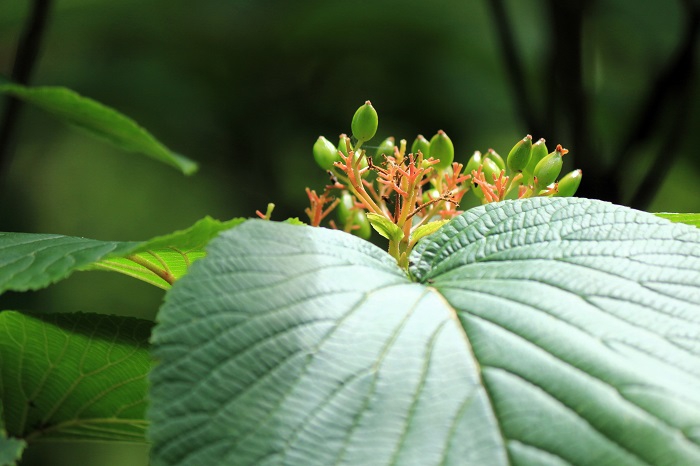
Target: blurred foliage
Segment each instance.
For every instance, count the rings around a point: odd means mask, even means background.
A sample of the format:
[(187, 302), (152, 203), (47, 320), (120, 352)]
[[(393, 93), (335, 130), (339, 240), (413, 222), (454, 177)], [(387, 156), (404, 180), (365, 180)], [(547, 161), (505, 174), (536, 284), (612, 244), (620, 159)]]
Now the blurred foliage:
[[(412, 140), (418, 132), (428, 137), (443, 128), (455, 143), (457, 161), (465, 162), (474, 150), (492, 147), (503, 155), (526, 132), (569, 148), (571, 155), (563, 171), (584, 167), (583, 187), (595, 188), (612, 181), (591, 171), (608, 169), (634, 128), (659, 77), (677, 55), (686, 35), (689, 9), (699, 10), (694, 0), (611, 0), (558, 2), (554, 0), (494, 1), (418, 0), (298, 1), (250, 0), (123, 0), (117, 3), (92, 0), (55, 0), (41, 55), (31, 83), (65, 86), (127, 114), (174, 150), (201, 163), (200, 173), (188, 178), (147, 158), (125, 153), (70, 129), (38, 111), (24, 107), (14, 141), (11, 163), (0, 177), (0, 230), (56, 233), (108, 240), (140, 240), (185, 227), (207, 214), (222, 219), (251, 215), (271, 202), (278, 204), (272, 219), (301, 216), (307, 203), (304, 187), (320, 188), (327, 180), (311, 157), (311, 147), (320, 133), (334, 141), (340, 131), (348, 132), (353, 111), (368, 98), (379, 111), (380, 125), (372, 145), (391, 135)], [(656, 180), (650, 211), (700, 212), (700, 164), (693, 129), (700, 127), (700, 90), (696, 71), (699, 52), (693, 48), (686, 92), (664, 99), (655, 114), (660, 118), (644, 140), (632, 140), (629, 161), (620, 172), (618, 203), (627, 203), (658, 154), (668, 156), (669, 175)], [(163, 292), (114, 274), (76, 276), (59, 285), (27, 296), (7, 293), (1, 306), (54, 311), (79, 309), (153, 318)], [(16, 44), (31, 2), (12, 0), (0, 2), (0, 74), (10, 75)], [(523, 116), (511, 68), (506, 64), (493, 5), (503, 5), (523, 71), (522, 85), (533, 113), (539, 116), (538, 129)], [(571, 108), (569, 88), (577, 82), (586, 93), (584, 136), (576, 124), (580, 109)], [(76, 464), (82, 461), (68, 452), (64, 463), (52, 455), (52, 464)], [(579, 25), (561, 19), (557, 12), (581, 19)], [(679, 123), (676, 113), (680, 101), (688, 108)], [(565, 54), (567, 44), (577, 53)]]

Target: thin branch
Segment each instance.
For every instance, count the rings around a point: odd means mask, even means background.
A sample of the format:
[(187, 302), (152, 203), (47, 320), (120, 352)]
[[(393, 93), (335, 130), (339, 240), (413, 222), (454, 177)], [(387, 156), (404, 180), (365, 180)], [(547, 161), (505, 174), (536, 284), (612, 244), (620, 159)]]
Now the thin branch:
[[(12, 81), (21, 84), (28, 84), (38, 56), (51, 7), (52, 0), (35, 0), (31, 12), (28, 16), (24, 31), (19, 39), (11, 76)], [(19, 100), (13, 97), (8, 97), (0, 125), (0, 180), (3, 176), (9, 164), (11, 138), (17, 123), (21, 104)]]
[(516, 103), (517, 110), (528, 129), (528, 132), (535, 134), (542, 134), (542, 125), (540, 120), (535, 113), (533, 103), (526, 85), (525, 75), (521, 60), (517, 50), (515, 41), (504, 5), (503, 0), (487, 0), (486, 4), (490, 6), (492, 14), (498, 35), (505, 64), (511, 83), (514, 93), (514, 99)]
[[(693, 3), (686, 1), (684, 3), (689, 14), (685, 36), (676, 58), (656, 82), (653, 95), (647, 103), (646, 111), (655, 113), (642, 118), (638, 130), (650, 131), (650, 127), (644, 128), (644, 123), (651, 126), (658, 124), (659, 116), (662, 105), (671, 96), (675, 94), (675, 103), (672, 107), (675, 111), (674, 122), (670, 126), (666, 137), (650, 168), (643, 178), (632, 197), (629, 203), (631, 207), (639, 209), (646, 209), (653, 200), (670, 170), (675, 159), (678, 155), (681, 142), (681, 136), (687, 126), (687, 116), (689, 111), (693, 77), (695, 73), (693, 60), (697, 50), (700, 27), (700, 8)], [(633, 144), (632, 140), (628, 141), (630, 152)]]
[(679, 43), (675, 56), (657, 77), (639, 113), (638, 119), (617, 152), (619, 156), (612, 170), (616, 173), (620, 173), (633, 157), (633, 150), (636, 145), (649, 139), (653, 133), (654, 128), (658, 126), (662, 113), (662, 107), (675, 95), (678, 101), (688, 98), (690, 78), (698, 44), (698, 37), (700, 21), (700, 9), (690, 1), (684, 1), (687, 20), (684, 37)]
[(628, 204), (631, 208), (646, 210), (653, 200), (671, 169), (679, 153), (679, 148), (681, 141), (680, 134), (682, 134), (686, 126), (687, 116), (689, 109), (689, 99), (681, 99), (678, 104), (677, 111), (673, 123), (650, 168), (640, 183)]

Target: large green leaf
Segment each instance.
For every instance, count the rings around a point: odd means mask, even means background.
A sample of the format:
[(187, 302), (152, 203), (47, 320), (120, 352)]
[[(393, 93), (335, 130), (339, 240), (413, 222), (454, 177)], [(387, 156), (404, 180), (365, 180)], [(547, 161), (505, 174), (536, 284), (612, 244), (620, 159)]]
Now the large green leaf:
[(252, 220), (212, 241), (207, 256), (168, 292), (153, 338), (156, 366), (152, 374), (150, 418), (154, 465), (324, 464), (623, 465), (651, 464), (700, 465), (700, 231), (640, 212), (587, 199), (537, 199), (487, 205), (465, 213), (419, 244), (411, 259), (412, 283), (385, 253), (349, 234)]
[(224, 222), (206, 217), (189, 228), (143, 242), (123, 242), (103, 241), (58, 235), (17, 233), (0, 233), (0, 293), (9, 290), (22, 291), (39, 289), (66, 278), (76, 270), (96, 269), (117, 271), (145, 281), (165, 289), (169, 288), (171, 283), (182, 276), (192, 262), (204, 256), (204, 246), (220, 232), (241, 223), (244, 219), (235, 219)]
[(191, 160), (170, 150), (156, 139), (147, 131), (131, 119), (116, 111), (91, 99), (81, 96), (73, 91), (60, 87), (28, 87), (16, 84), (0, 84), (0, 93), (5, 93), (26, 101), (54, 115), (61, 120), (88, 132), (128, 151), (143, 154), (172, 166), (178, 169), (187, 175), (194, 173), (197, 169), (197, 164)]
[(152, 323), (134, 318), (79, 313), (71, 314), (29, 315), (13, 311), (2, 311), (0, 315), (0, 393), (7, 432), (12, 436), (30, 441), (45, 439), (113, 440), (143, 442), (146, 425), (145, 414), (147, 387), (147, 374), (151, 367), (151, 361), (148, 351), (148, 340)]

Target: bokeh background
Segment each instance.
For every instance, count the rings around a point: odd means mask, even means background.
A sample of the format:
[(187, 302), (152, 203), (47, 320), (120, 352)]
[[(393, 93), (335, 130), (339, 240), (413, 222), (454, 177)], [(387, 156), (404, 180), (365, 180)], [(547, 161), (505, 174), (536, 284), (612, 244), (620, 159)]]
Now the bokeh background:
[[(220, 219), (252, 215), (272, 201), (277, 204), (273, 219), (304, 215), (305, 187), (322, 188), (327, 176), (312, 162), (311, 147), (321, 133), (334, 142), (341, 132), (348, 132), (353, 111), (368, 98), (379, 112), (380, 128), (374, 144), (391, 135), (411, 141), (419, 132), (428, 137), (443, 128), (455, 143), (458, 161), (465, 162), (474, 150), (493, 148), (503, 155), (526, 133), (570, 149), (566, 169), (583, 168), (581, 196), (598, 198), (650, 211), (700, 212), (700, 164), (698, 134), (700, 127), (700, 88), (697, 74), (699, 2), (695, 0), (470, 0), (356, 0), (351, 2), (332, 0), (119, 0), (54, 0), (42, 49), (31, 83), (66, 86), (131, 116), (172, 149), (199, 161), (202, 169), (191, 178), (150, 159), (118, 150), (60, 123), (40, 111), (24, 107), (11, 145), (11, 159), (0, 174), (0, 231), (49, 232), (108, 240), (141, 240), (186, 227), (207, 214)], [(77, 274), (61, 284), (36, 293), (2, 295), (0, 307), (53, 312), (82, 310), (154, 318), (163, 292), (113, 273)], [(147, 447), (87, 445), (60, 447), (49, 445), (29, 448), (24, 464), (63, 464), (147, 465)], [(16, 45), (32, 3), (27, 0), (0, 1), (0, 74), (11, 75)]]

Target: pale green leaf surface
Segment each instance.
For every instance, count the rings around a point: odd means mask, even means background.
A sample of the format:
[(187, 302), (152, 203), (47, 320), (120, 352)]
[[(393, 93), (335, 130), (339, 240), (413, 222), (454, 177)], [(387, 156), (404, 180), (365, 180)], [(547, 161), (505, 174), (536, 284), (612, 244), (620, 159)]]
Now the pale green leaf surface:
[(10, 435), (30, 441), (51, 439), (56, 440), (108, 440), (143, 442), (146, 427), (145, 414), (147, 390), (147, 374), (151, 367), (151, 359), (148, 353), (148, 340), (152, 323), (134, 318), (81, 313), (67, 314), (30, 315), (12, 311), (2, 311), (0, 315), (0, 397), (3, 406), (6, 429)]
[(675, 222), (688, 224), (700, 228), (700, 214), (696, 213), (670, 213), (665, 212), (661, 213), (654, 213), (659, 217), (667, 219)]
[(700, 233), (694, 228), (603, 202), (572, 198), (536, 199), (487, 205), (468, 211), (420, 243), (412, 256), (412, 275), (419, 283), (410, 283), (387, 254), (352, 236), (326, 230), (251, 221), (212, 241), (209, 257), (196, 263), (168, 294), (152, 339), (158, 364), (152, 374), (151, 410), (154, 465), (238, 464), (487, 465), (700, 465)]
[(189, 175), (197, 170), (197, 164), (191, 160), (170, 150), (156, 139), (147, 131), (131, 119), (116, 111), (91, 99), (81, 96), (73, 91), (60, 87), (27, 87), (16, 84), (0, 84), (0, 93), (6, 93), (38, 107), (52, 114), (63, 121), (126, 150), (148, 156), (172, 166)]
[(181, 277), (192, 262), (204, 256), (204, 246), (221, 231), (230, 229), (244, 220), (236, 219), (222, 222), (206, 216), (189, 228), (143, 242), (113, 242), (46, 234), (12, 233), (0, 233), (0, 293), (8, 290), (22, 291), (39, 289), (66, 278), (75, 270), (98, 269), (117, 271), (148, 282), (165, 289), (170, 287), (169, 283), (128, 257), (134, 255), (169, 273), (175, 280)]
[(417, 247), (412, 258), (418, 280), (437, 288), (456, 309), (481, 366), (485, 383), (494, 405), (513, 461), (517, 464), (544, 464), (537, 454), (574, 464), (662, 464), (685, 465), (700, 464), (700, 232), (685, 225), (673, 225), (654, 216), (609, 204), (581, 199), (537, 200), (491, 205), (468, 211)]
[[(214, 240), (208, 249), (208, 258), (194, 264), (189, 274), (173, 287), (159, 316), (160, 324), (153, 338), (158, 363), (151, 378), (153, 465), (249, 464), (350, 465), (392, 464), (454, 464), (466, 460), (476, 464), (505, 464), (505, 452), (467, 340), (450, 306), (433, 290), (411, 282), (386, 253), (366, 242), (337, 231), (252, 220)], [(480, 430), (470, 432), (469, 425), (480, 425)]]

